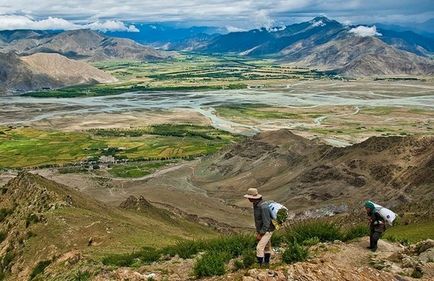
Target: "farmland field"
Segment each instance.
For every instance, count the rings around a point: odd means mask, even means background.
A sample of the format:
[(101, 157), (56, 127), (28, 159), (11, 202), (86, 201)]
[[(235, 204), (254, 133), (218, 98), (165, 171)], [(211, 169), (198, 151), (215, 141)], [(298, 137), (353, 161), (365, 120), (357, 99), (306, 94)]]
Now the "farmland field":
[(0, 153), (2, 157), (0, 161), (0, 168), (17, 168), (72, 164), (82, 161), (96, 160), (103, 156), (111, 156), (119, 160), (128, 161), (139, 161), (178, 159), (188, 159), (208, 154), (213, 152), (237, 139), (234, 135), (208, 127), (185, 125), (160, 125), (151, 127), (132, 130), (96, 130), (77, 132), (48, 131), (22, 127), (18, 128), (0, 128)]
[(190, 54), (182, 54), (168, 61), (154, 62), (150, 63), (137, 61), (109, 61), (93, 63), (96, 67), (109, 73), (118, 79), (118, 83), (87, 86), (76, 86), (53, 90), (47, 90), (27, 93), (26, 96), (41, 97), (84, 97), (114, 95), (127, 92), (146, 91), (187, 91), (233, 89), (244, 89), (248, 87), (269, 87), (285, 83), (289, 80), (308, 79), (335, 78), (334, 75), (319, 71), (276, 64), (271, 60), (256, 60), (244, 58), (225, 56), (210, 56)]

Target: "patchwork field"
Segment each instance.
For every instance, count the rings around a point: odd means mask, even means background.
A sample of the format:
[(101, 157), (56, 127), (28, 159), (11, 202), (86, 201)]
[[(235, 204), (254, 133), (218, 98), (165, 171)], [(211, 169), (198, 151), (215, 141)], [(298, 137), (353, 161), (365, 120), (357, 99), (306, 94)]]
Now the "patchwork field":
[(0, 168), (16, 168), (64, 165), (81, 163), (87, 165), (102, 163), (112, 163), (132, 161), (166, 160), (171, 159), (189, 159), (209, 154), (234, 141), (238, 138), (226, 132), (217, 130), (211, 127), (187, 125), (172, 125), (156, 125), (145, 128), (135, 129), (98, 129), (86, 131), (70, 132), (34, 129), (26, 127), (4, 127), (0, 129), (0, 152), (2, 156), (0, 162)]

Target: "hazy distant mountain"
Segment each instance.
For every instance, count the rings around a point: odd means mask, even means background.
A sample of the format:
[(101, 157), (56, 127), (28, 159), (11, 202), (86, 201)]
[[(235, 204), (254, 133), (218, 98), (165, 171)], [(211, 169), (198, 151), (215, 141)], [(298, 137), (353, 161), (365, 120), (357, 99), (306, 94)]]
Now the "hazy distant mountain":
[(405, 31), (409, 31), (422, 35), (429, 37), (434, 38), (434, 18), (433, 18), (421, 23), (396, 24), (388, 24), (376, 23), (377, 26), (384, 29), (392, 30), (401, 32)]
[(0, 33), (0, 38), (7, 38), (0, 45), (3, 52), (14, 51), (21, 55), (27, 55), (37, 53), (58, 53), (70, 58), (78, 59), (82, 59), (94, 61), (115, 59), (152, 60), (158, 60), (166, 58), (171, 54), (166, 52), (155, 50), (154, 48), (142, 45), (130, 39), (110, 37), (102, 33), (90, 30), (74, 30), (55, 33), (51, 33), (30, 31), (17, 31), (12, 35), (4, 31)]
[(167, 48), (176, 45), (182, 44), (182, 42), (190, 40), (194, 38), (200, 41), (200, 38), (206, 37), (208, 40), (212, 35), (217, 34), (227, 33), (226, 28), (207, 26), (180, 27), (172, 24), (148, 23), (134, 23), (134, 25), (138, 30), (138, 32), (105, 32), (106, 35), (115, 37), (128, 38), (143, 44), (150, 44), (154, 46)]
[(379, 28), (378, 31), (381, 35), (379, 38), (386, 43), (395, 47), (399, 49), (411, 52), (420, 55), (425, 56), (429, 56), (434, 55), (434, 37), (423, 36), (412, 31), (396, 31), (387, 29)]
[(24, 57), (20, 57), (14, 53), (0, 53), (0, 94), (14, 93), (42, 89), (55, 88), (73, 85), (83, 84), (107, 83), (117, 81), (112, 76), (84, 62), (76, 61), (67, 58), (58, 54), (39, 53)]

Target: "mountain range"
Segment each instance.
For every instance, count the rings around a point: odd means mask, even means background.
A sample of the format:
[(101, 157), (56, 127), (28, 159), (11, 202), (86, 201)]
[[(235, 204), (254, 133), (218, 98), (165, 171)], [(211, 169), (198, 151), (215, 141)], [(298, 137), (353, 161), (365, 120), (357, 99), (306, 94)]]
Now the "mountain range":
[(86, 29), (84, 30), (78, 30), (58, 32), (37, 31), (27, 30), (5, 31), (0, 32), (0, 52), (8, 52), (13, 51), (20, 55), (29, 55), (37, 53), (58, 53), (72, 59), (76, 59), (90, 61), (100, 61), (114, 59), (136, 60), (151, 61), (169, 58), (170, 54), (138, 43), (130, 39), (110, 37), (102, 33)]
[[(417, 34), (411, 31), (391, 30), (384, 28), (349, 26), (324, 17), (317, 17), (309, 21), (270, 29), (265, 28), (220, 34), (224, 30), (208, 27), (173, 28), (163, 25), (142, 24), (138, 26), (144, 30), (138, 33), (113, 32), (107, 34), (90, 30), (54, 31), (20, 30), (0, 31), (0, 54), (2, 63), (0, 67), (1, 80), (0, 91), (5, 92), (26, 91), (45, 88), (54, 88), (78, 84), (114, 81), (113, 77), (102, 73), (89, 65), (79, 64), (85, 70), (81, 78), (82, 71), (77, 71), (78, 64), (73, 64), (76, 60), (89, 62), (111, 60), (129, 60), (152, 61), (164, 60), (173, 57), (176, 53), (157, 49), (126, 38), (113, 37), (108, 35), (129, 37), (139, 41), (166, 49), (197, 52), (207, 54), (229, 54), (257, 58), (272, 58), (276, 63), (315, 68), (320, 70), (352, 77), (384, 75), (434, 75), (434, 37)], [(49, 67), (58, 66), (55, 76)], [(41, 55), (30, 57), (37, 54), (59, 54), (59, 56)], [(27, 56), (27, 61), (21, 60), (22, 56)], [(53, 64), (42, 59), (54, 60)]]
[(373, 28), (369, 29), (370, 34), (364, 34), (355, 26), (347, 26), (325, 17), (317, 17), (310, 21), (273, 29), (257, 29), (241, 32), (234, 32), (217, 36), (205, 41), (198, 39), (193, 50), (206, 53), (233, 53), (245, 56), (258, 57), (270, 57), (285, 62), (295, 63), (348, 75), (390, 75), (401, 74), (420, 75), (426, 74), (430, 75), (434, 73), (434, 63), (430, 57), (434, 50), (434, 39), (411, 32), (395, 32), (382, 29), (378, 31)]

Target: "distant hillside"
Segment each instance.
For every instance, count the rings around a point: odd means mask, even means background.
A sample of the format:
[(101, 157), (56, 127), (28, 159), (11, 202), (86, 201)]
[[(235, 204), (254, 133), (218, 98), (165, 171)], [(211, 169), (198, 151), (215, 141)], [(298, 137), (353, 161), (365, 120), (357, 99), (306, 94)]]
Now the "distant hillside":
[(374, 37), (362, 37), (350, 35), (319, 45), (313, 45), (303, 42), (298, 47), (292, 46), (281, 51), (281, 60), (287, 62), (296, 62), (300, 65), (307, 66), (329, 70), (347, 75), (356, 77), (360, 76), (381, 75), (430, 75), (434, 74), (434, 63), (432, 60), (407, 52), (399, 50)]
[(156, 60), (165, 59), (171, 55), (167, 52), (155, 50), (154, 48), (145, 46), (129, 39), (109, 37), (102, 33), (90, 30), (74, 30), (57, 33), (30, 31), (0, 32), (0, 40), (4, 38), (0, 46), (0, 51), (5, 52), (14, 51), (21, 55), (28, 55), (36, 53), (58, 53), (73, 59), (82, 59), (92, 61), (110, 60), (111, 59), (150, 60)]
[(272, 29), (257, 29), (244, 32), (235, 32), (214, 37), (196, 46), (191, 46), (197, 51), (208, 53), (236, 53), (240, 55), (259, 57), (271, 57), (285, 62), (298, 63), (331, 71), (347, 75), (367, 76), (374, 75), (402, 74), (419, 75), (432, 75), (434, 71), (434, 60), (421, 56), (430, 56), (434, 50), (434, 42), (432, 38), (426, 37), (410, 32), (395, 32), (387, 30), (382, 30), (376, 34), (372, 29), (368, 35), (353, 32), (356, 26), (347, 26), (325, 17), (317, 17), (310, 21)]
[(341, 148), (320, 144), (313, 140), (309, 140), (293, 134), (288, 129), (261, 133), (202, 161), (196, 168), (191, 180), (194, 185), (205, 190), (209, 196), (213, 196), (243, 205), (245, 201), (239, 196), (250, 187), (255, 187), (269, 198), (280, 201), (292, 210), (299, 211), (305, 208), (347, 205), (357, 205), (368, 197), (383, 202), (387, 202), (392, 207), (404, 206), (422, 199), (433, 198), (434, 168), (434, 137), (372, 137), (363, 142), (349, 147)]
[(39, 53), (24, 57), (20, 57), (12, 52), (7, 54), (0, 53), (0, 94), (22, 92), (47, 88), (55, 88), (73, 85), (82, 84), (108, 83), (117, 81), (114, 77), (84, 62), (75, 61), (58, 54)]
[(109, 207), (70, 188), (39, 176), (28, 173), (21, 173), (0, 189), (1, 193), (0, 208), (1, 212), (0, 237), (0, 254), (2, 258), (0, 266), (0, 275), (8, 280), (29, 280), (32, 273), (41, 264), (51, 265), (69, 273), (71, 279), (61, 280), (75, 280), (76, 272), (72, 269), (86, 260), (94, 259), (98, 261), (104, 254), (116, 254), (122, 252), (129, 252), (140, 249), (145, 246), (161, 246), (173, 243), (180, 238), (189, 238), (196, 234), (203, 238), (214, 234), (210, 230), (185, 220), (152, 206), (143, 199), (136, 201), (129, 199), (123, 208)]

